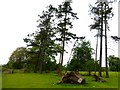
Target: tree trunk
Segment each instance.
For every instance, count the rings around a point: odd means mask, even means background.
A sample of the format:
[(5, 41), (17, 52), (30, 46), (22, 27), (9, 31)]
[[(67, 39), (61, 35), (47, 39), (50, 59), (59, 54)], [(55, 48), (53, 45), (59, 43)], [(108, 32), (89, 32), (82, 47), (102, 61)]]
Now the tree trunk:
[[(96, 72), (96, 65), (97, 57), (98, 45), (98, 34), (97, 36), (96, 47), (95, 59), (95, 74)], [(99, 34), (99, 29), (98, 32)]]
[(89, 70), (88, 73), (89, 76), (91, 76), (91, 70)]
[(41, 75), (42, 73), (42, 61), (40, 61), (39, 72)]
[[(102, 72), (101, 74), (102, 68), (101, 69), (102, 66), (102, 47), (103, 37), (102, 39), (103, 33), (103, 13), (101, 13), (101, 29), (100, 42), (100, 57), (99, 70), (99, 76), (103, 77), (102, 76)], [(101, 11), (103, 11), (103, 3), (101, 6)]]
[(59, 68), (59, 73), (61, 76), (62, 72), (62, 67), (61, 69), (63, 62), (64, 56), (65, 44), (65, 37), (66, 33), (65, 35), (66, 31), (66, 21), (67, 13), (65, 13), (65, 19), (64, 17), (65, 24), (63, 28), (62, 26), (63, 32), (62, 33), (63, 37), (62, 42), (62, 54), (61, 52), (60, 56), (59, 65), (60, 63)]
[[(62, 61), (62, 51), (60, 54), (59, 63), (57, 69), (57, 74), (60, 76), (62, 76), (62, 68), (61, 70), (62, 66), (62, 63), (61, 65)], [(62, 42), (61, 45), (62, 47)]]
[(39, 73), (43, 74), (42, 73), (43, 69), (43, 65), (45, 54), (44, 50), (41, 50), (39, 58), (40, 62), (39, 60), (40, 63), (38, 64), (40, 64), (39, 69)]
[[(61, 58), (61, 65), (62, 67), (64, 56), (64, 51), (65, 43), (65, 39), (63, 39), (62, 44), (62, 51), (61, 55), (62, 53)], [(65, 38), (65, 35), (64, 36)]]
[(59, 63), (57, 68), (57, 72), (58, 76), (62, 76), (63, 75), (62, 72), (61, 68), (62, 68), (60, 63)]
[(65, 13), (64, 23), (65, 23), (64, 27), (63, 28), (63, 33), (61, 34), (63, 34), (62, 47), (62, 54), (61, 65), (62, 67), (64, 56), (65, 45), (65, 41), (66, 37), (65, 38), (66, 34), (66, 23), (67, 13)]
[[(106, 78), (109, 78), (108, 68), (107, 61), (108, 61), (107, 58), (107, 24), (106, 15), (106, 11), (105, 13), (105, 57), (106, 69)], [(106, 9), (106, 2), (105, 4), (105, 11)]]

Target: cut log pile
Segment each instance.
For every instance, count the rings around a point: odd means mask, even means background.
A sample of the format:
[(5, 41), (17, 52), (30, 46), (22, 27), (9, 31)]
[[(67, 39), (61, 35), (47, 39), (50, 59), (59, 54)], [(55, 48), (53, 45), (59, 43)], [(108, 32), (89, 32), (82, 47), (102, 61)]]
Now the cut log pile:
[(64, 83), (77, 84), (81, 84), (85, 83), (85, 78), (78, 73), (77, 73), (73, 71), (69, 72), (67, 72), (64, 76), (63, 74), (61, 81), (57, 84)]
[(94, 79), (95, 77), (95, 81), (102, 82), (106, 82), (106, 80), (103, 80), (102, 77), (98, 76), (94, 73), (93, 76)]

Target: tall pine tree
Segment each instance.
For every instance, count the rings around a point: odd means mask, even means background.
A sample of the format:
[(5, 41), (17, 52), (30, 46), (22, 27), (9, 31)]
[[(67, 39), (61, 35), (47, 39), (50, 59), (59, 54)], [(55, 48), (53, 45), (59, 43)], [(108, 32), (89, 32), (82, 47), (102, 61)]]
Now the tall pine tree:
[(39, 20), (36, 21), (40, 24), (36, 27), (38, 27), (38, 29), (35, 33), (27, 35), (30, 36), (28, 37), (33, 36), (33, 38), (31, 39), (25, 38), (24, 41), (29, 44), (27, 45), (30, 46), (34, 47), (34, 51), (32, 52), (36, 53), (38, 58), (37, 57), (36, 64), (35, 62), (37, 68), (36, 70), (41, 73), (42, 73), (43, 70), (46, 62), (52, 59), (56, 60), (55, 59), (55, 54), (56, 56), (59, 51), (59, 45), (57, 44), (55, 44), (55, 34), (54, 29), (55, 31), (54, 22), (54, 18), (53, 20), (54, 15), (53, 12), (54, 14), (54, 9), (55, 9), (51, 4), (50, 6), (49, 4), (48, 9), (49, 10), (43, 11), (42, 15), (37, 15), (39, 16)]
[(58, 21), (57, 26), (57, 32), (58, 32), (60, 37), (57, 38), (57, 40), (61, 42), (62, 52), (61, 50), (59, 63), (60, 67), (59, 68), (62, 66), (63, 62), (64, 53), (65, 49), (66, 42), (70, 41), (71, 38), (75, 39), (76, 37), (76, 35), (70, 32), (69, 31), (70, 28), (73, 28), (72, 21), (72, 19), (78, 19), (77, 14), (78, 13), (74, 13), (72, 10), (71, 3), (73, 2), (71, 0), (65, 1), (60, 5), (59, 5), (56, 11), (56, 16)]
[(108, 63), (107, 58), (107, 30), (109, 30), (108, 21), (110, 19), (113, 17), (112, 8), (111, 6), (110, 8), (110, 3), (113, 3), (111, 2), (100, 1), (95, 3), (97, 5), (95, 7), (91, 6), (90, 7), (91, 14), (94, 14), (94, 18), (92, 18), (94, 21), (95, 22), (91, 25), (90, 26), (91, 29), (95, 29), (100, 30), (100, 59), (99, 66), (100, 64), (99, 71), (99, 75), (102, 76), (101, 70), (102, 62), (102, 52), (103, 52), (102, 50), (103, 46), (102, 48), (103, 43), (102, 45), (103, 39), (103, 35), (104, 37), (103, 32), (104, 30), (105, 32), (105, 55), (106, 69), (106, 77), (109, 77), (108, 70), (108, 66), (107, 61)]

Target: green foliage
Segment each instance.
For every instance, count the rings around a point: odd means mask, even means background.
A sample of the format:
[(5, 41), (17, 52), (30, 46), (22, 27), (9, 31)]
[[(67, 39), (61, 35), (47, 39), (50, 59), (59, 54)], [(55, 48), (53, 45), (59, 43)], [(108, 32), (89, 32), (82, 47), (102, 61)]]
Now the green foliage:
[(73, 2), (69, 1), (64, 1), (61, 5), (60, 4), (56, 10), (56, 15), (55, 15), (57, 19), (57, 25), (56, 29), (57, 31), (57, 35), (60, 36), (55, 39), (61, 43), (62, 50), (61, 51), (61, 60), (59, 61), (61, 65), (63, 64), (63, 60), (65, 48), (65, 44), (68, 43), (69, 40), (70, 42), (71, 38), (75, 39), (76, 38), (76, 34), (74, 34), (68, 31), (72, 28), (73, 28), (73, 24), (72, 23), (73, 19), (79, 19), (77, 17), (77, 13), (74, 13), (72, 9), (71, 4)]
[[(28, 35), (28, 37), (32, 37), (32, 39), (30, 38), (25, 38), (24, 40), (27, 44), (27, 45), (32, 47), (28, 50), (30, 51), (28, 57), (28, 67), (35, 72), (37, 71), (41, 72), (45, 70), (50, 66), (53, 65), (55, 68), (55, 56), (59, 53), (63, 54), (62, 55), (61, 66), (63, 62), (64, 49), (65, 47), (65, 42), (69, 41), (71, 38), (75, 39), (76, 37), (76, 35), (70, 32), (68, 32), (70, 28), (74, 27), (73, 26), (72, 23), (72, 19), (78, 19), (76, 15), (78, 14), (72, 12), (71, 1), (65, 1), (60, 5), (58, 5), (58, 8), (56, 8), (51, 5), (48, 6), (46, 11), (43, 11), (42, 15), (37, 15), (39, 16), (39, 20), (36, 21), (40, 24), (36, 27), (38, 27), (38, 30), (34, 33)], [(62, 41), (62, 45), (59, 45), (61, 44)], [(53, 61), (53, 62), (51, 61), (52, 59)], [(60, 42), (60, 44), (58, 43)]]
[(60, 53), (60, 48), (59, 44), (56, 44), (55, 41), (55, 33), (54, 29), (55, 30), (53, 17), (54, 15), (53, 16), (54, 10), (55, 8), (51, 5), (49, 5), (46, 11), (43, 11), (42, 15), (37, 15), (39, 16), (39, 20), (37, 22), (39, 23), (37, 27), (38, 27), (38, 29), (35, 33), (27, 35), (29, 36), (27, 37), (33, 37), (32, 39), (26, 38), (23, 40), (28, 44), (28, 48), (30, 45), (31, 47), (29, 50), (29, 54), (28, 59), (29, 57), (29, 66), (32, 70), (33, 69), (34, 72), (39, 72), (41, 73), (47, 66), (48, 68), (48, 62), (50, 65), (50, 61), (51, 63), (53, 62), (50, 60), (55, 60), (55, 56), (56, 56), (59, 51)]
[(95, 65), (94, 70), (99, 71), (99, 62), (98, 61), (94, 61), (94, 67)]
[[(72, 19), (78, 19), (76, 15), (78, 14), (72, 12), (71, 1), (66, 1), (59, 5), (58, 4), (58, 8), (56, 8), (51, 5), (48, 6), (47, 9), (42, 12), (42, 15), (38, 15), (39, 19), (37, 21), (38, 24), (37, 29), (38, 27), (37, 31), (33, 32), (32, 34), (28, 34), (28, 37), (23, 39), (25, 43), (26, 41), (27, 47), (25, 55), (21, 54), (20, 55), (17, 49), (14, 53), (13, 51), (13, 55), (11, 55), (10, 60), (7, 65), (10, 68), (18, 69), (25, 68), (27, 71), (38, 72), (42, 73), (42, 71), (51, 70), (55, 70), (56, 66), (56, 62), (55, 57), (58, 53), (62, 53), (62, 59), (63, 57), (65, 42), (69, 41), (71, 38), (75, 39), (76, 37), (76, 35), (70, 32), (67, 31), (74, 26), (72, 24)], [(56, 41), (62, 42), (63, 45), (61, 45)], [(62, 66), (63, 59), (61, 60), (61, 64)]]
[(74, 19), (78, 19), (77, 14), (78, 13), (74, 13), (72, 9), (71, 4), (73, 2), (69, 1), (65, 1), (61, 4), (63, 5), (59, 5), (56, 12), (56, 16), (58, 20), (57, 26), (58, 32), (59, 32), (61, 37), (59, 37), (63, 40), (64, 39), (66, 41), (68, 41), (72, 38), (70, 37), (75, 38), (76, 35), (70, 32), (69, 31), (70, 28), (73, 28), (72, 21)]
[(120, 39), (120, 37), (116, 36), (111, 36), (112, 39), (116, 41), (119, 41)]
[(20, 47), (18, 48), (14, 51), (13, 52), (9, 59), (9, 63), (8, 61), (7, 66), (9, 68), (19, 69), (24, 68), (24, 66), (27, 60), (27, 49), (24, 47)]
[[(74, 71), (79, 70), (85, 70), (91, 67), (89, 64), (90, 63), (91, 63), (92, 59), (92, 55), (91, 57), (92, 53), (92, 49), (93, 50), (90, 45), (90, 42), (88, 41), (81, 41), (83, 42), (79, 43), (78, 44), (73, 50), (73, 56), (69, 64), (68, 65), (68, 70), (76, 70)], [(90, 62), (89, 61), (90, 59)]]
[(108, 57), (109, 64), (110, 70), (111, 71), (120, 71), (120, 58), (118, 57), (114, 57), (116, 56), (112, 55)]
[[(101, 2), (97, 2), (96, 1), (95, 6), (89, 5), (90, 9), (90, 12), (89, 10), (91, 17), (92, 20), (93, 18), (93, 24), (90, 25), (90, 29), (94, 29), (99, 30), (102, 28), (103, 29), (101, 26), (101, 22), (102, 24), (101, 20), (103, 19), (103, 22), (107, 24), (107, 28), (109, 31), (108, 20), (110, 20), (113, 16), (114, 15), (112, 11), (113, 8), (109, 6), (112, 6), (109, 4), (112, 4), (108, 2), (108, 3), (103, 2), (99, 3)], [(108, 22), (105, 21), (106, 19), (107, 21)]]
[(93, 71), (95, 67), (94, 63), (94, 59), (90, 59), (92, 60), (87, 60), (86, 65), (85, 63), (86, 67), (86, 71), (87, 70), (89, 75), (91, 75), (91, 71)]
[(44, 63), (44, 71), (49, 71), (47, 72), (51, 71), (55, 71), (57, 66), (56, 61), (57, 60), (52, 61), (48, 60), (48, 61)]

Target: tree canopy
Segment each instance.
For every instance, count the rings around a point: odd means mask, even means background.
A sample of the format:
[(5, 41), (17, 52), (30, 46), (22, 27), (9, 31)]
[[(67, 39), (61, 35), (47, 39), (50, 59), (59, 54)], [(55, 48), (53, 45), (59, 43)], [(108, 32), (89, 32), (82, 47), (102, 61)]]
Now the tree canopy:
[[(92, 66), (88, 65), (90, 60), (91, 61), (93, 60), (93, 62), (91, 63), (94, 63), (94, 60), (92, 58), (93, 48), (92, 49), (89, 41), (82, 41), (78, 43), (77, 44), (76, 46), (73, 50), (73, 55), (71, 60), (68, 65), (68, 70), (74, 70), (72, 71), (76, 70), (75, 71), (79, 70), (77, 71), (82, 70), (86, 70)], [(86, 65), (87, 63), (87, 67)]]
[(27, 49), (24, 47), (19, 47), (14, 51), (13, 52), (10, 57), (9, 60), (8, 64), (7, 62), (9, 68), (19, 69), (23, 68), (27, 60)]

